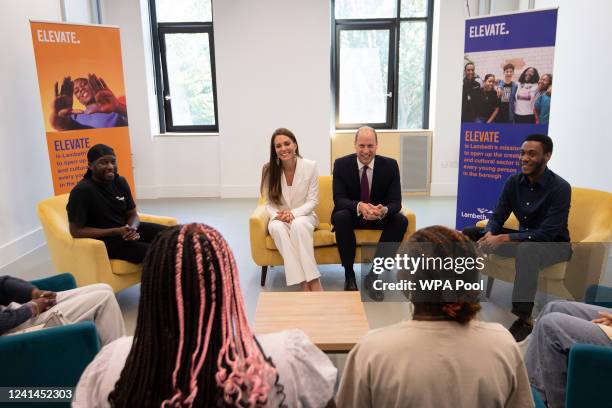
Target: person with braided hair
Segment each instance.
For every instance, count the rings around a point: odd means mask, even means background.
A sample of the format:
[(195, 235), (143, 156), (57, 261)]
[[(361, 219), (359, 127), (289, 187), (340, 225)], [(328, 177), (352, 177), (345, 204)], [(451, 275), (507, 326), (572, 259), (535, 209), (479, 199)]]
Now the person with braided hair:
[(254, 336), (247, 321), (235, 260), (227, 242), (217, 230), (203, 224), (190, 224), (171, 228), (159, 234), (144, 261), (139, 309), (134, 337), (123, 337), (105, 347), (83, 373), (75, 392), (74, 406), (99, 407), (157, 406), (162, 407), (281, 407), (323, 407), (332, 399), (337, 371), (325, 354), (313, 345), (302, 331), (296, 330)]
[[(502, 325), (474, 320), (479, 310), (478, 291), (456, 290), (452, 291), (422, 287), (416, 282), (415, 289), (406, 293), (414, 308), (412, 319), (368, 333), (349, 353), (335, 402), (339, 408), (348, 407), (435, 407), (439, 408), (484, 407), (534, 407), (526, 370), (518, 346), (508, 331)], [(416, 231), (407, 244), (406, 254), (412, 257), (452, 259), (455, 266), (460, 257), (477, 259), (475, 246), (466, 235), (442, 226), (432, 226)], [(398, 279), (456, 281), (475, 282), (480, 278), (476, 267), (461, 272), (445, 268), (439, 263), (434, 262), (426, 268), (419, 267), (413, 274), (404, 270), (398, 271)]]

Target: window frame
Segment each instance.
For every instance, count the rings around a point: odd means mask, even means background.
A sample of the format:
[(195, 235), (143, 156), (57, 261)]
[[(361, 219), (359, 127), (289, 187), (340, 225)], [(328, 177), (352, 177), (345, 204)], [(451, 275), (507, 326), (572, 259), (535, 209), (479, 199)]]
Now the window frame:
[[(149, 5), (154, 66), (155, 91), (157, 103), (160, 133), (219, 133), (217, 94), (216, 73), (213, 22), (168, 22), (158, 23), (155, 0), (149, 0)], [(170, 88), (167, 67), (165, 38), (166, 34), (176, 34), (179, 33), (197, 33), (208, 34), (211, 70), (215, 125), (175, 125), (172, 120), (172, 110)]]
[[(434, 0), (427, 0), (427, 17), (401, 17), (401, 0), (396, 0), (396, 17), (386, 18), (358, 19), (335, 19), (335, 8), (336, 0), (332, 0), (331, 10), (332, 42), (331, 86), (334, 99), (334, 115), (335, 129), (339, 130), (348, 129), (354, 129), (364, 126), (370, 126), (377, 129), (391, 129), (398, 130), (399, 54), (400, 49), (401, 27), (402, 23), (413, 21), (425, 22), (426, 26), (425, 60), (424, 75), (422, 129), (429, 129), (429, 114), (432, 42)], [(339, 118), (340, 104), (340, 31), (348, 29), (356, 30), (370, 30), (390, 25), (389, 46), (388, 85), (387, 94), (392, 93), (388, 98), (386, 123), (340, 123)], [(404, 130), (415, 130), (413, 129), (400, 129)]]
[[(355, 23), (354, 20), (342, 20), (342, 23), (336, 23), (336, 34), (335, 43), (340, 45), (340, 36), (343, 31), (371, 31), (375, 30), (388, 31), (389, 35), (387, 78), (387, 95), (386, 118), (385, 122), (370, 123), (371, 127), (386, 128), (392, 125), (393, 117), (393, 104), (389, 103), (389, 99), (393, 99), (393, 90), (395, 87), (395, 77), (394, 73), (396, 64), (395, 62), (396, 56), (391, 46), (391, 44), (396, 42), (394, 37), (396, 34), (394, 27), (389, 21), (370, 21), (366, 23), (360, 22)], [(335, 91), (336, 123), (336, 129), (350, 129), (355, 128), (355, 124), (339, 124), (340, 84), (340, 47), (338, 46), (335, 51), (336, 64), (335, 77)], [(391, 91), (391, 96), (388, 95)]]

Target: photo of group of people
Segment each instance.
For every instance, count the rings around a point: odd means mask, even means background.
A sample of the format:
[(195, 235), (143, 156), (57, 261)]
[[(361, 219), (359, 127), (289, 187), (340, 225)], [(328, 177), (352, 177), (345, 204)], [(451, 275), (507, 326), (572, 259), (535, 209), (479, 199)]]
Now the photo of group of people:
[[(124, 96), (116, 97), (103, 78), (93, 74), (88, 74), (87, 77), (81, 77), (73, 79), (69, 76), (64, 77), (61, 86), (55, 81), (51, 114), (49, 120), (54, 130), (61, 131), (83, 129), (106, 128), (124, 126), (128, 126), (126, 101)], [(80, 104), (82, 109), (74, 106), (75, 98)]]
[[(503, 77), (498, 77), (493, 73), (485, 73), (483, 77), (478, 74), (476, 63), (466, 57), (467, 61), (464, 65), (461, 122), (492, 123), (543, 124), (548, 124), (552, 91), (553, 78), (552, 73), (540, 73), (535, 66), (526, 66), (520, 72), (517, 64), (506, 60), (502, 64)], [(519, 72), (518, 79), (514, 80)]]

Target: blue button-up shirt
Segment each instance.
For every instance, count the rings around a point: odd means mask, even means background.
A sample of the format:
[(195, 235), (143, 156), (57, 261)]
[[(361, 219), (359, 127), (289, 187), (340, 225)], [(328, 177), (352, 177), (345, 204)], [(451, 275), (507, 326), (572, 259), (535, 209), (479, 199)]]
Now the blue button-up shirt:
[(519, 232), (509, 234), (510, 240), (515, 241), (560, 242), (569, 242), (568, 219), (571, 196), (571, 187), (568, 182), (547, 168), (538, 180), (532, 184), (529, 181), (528, 177), (520, 173), (510, 176), (506, 182), (493, 214), (487, 225), (486, 230), (496, 235), (502, 233), (503, 225), (511, 213), (514, 213), (519, 221)]

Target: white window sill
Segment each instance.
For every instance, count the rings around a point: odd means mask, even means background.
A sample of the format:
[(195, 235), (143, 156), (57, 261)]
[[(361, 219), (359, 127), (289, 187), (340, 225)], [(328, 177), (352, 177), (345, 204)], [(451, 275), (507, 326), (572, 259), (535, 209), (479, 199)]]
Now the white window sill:
[(153, 134), (153, 138), (170, 138), (191, 137), (216, 137), (220, 136), (218, 132), (204, 133), (198, 133), (178, 132), (168, 132), (163, 134), (159, 133)]

